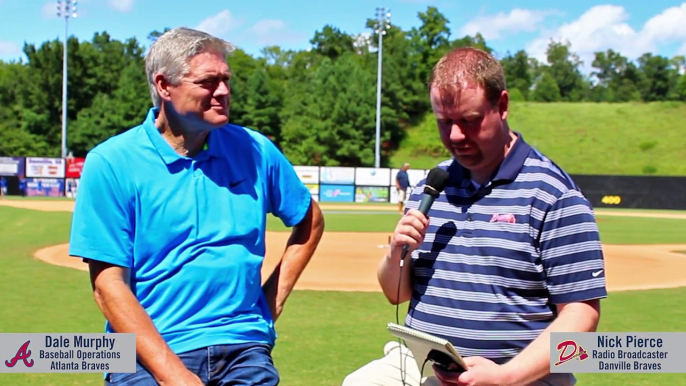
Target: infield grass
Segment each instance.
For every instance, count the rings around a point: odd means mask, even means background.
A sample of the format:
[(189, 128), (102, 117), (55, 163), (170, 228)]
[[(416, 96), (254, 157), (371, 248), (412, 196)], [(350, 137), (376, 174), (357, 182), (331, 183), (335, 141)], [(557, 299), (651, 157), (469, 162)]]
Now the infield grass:
[[(67, 242), (70, 223), (70, 212), (42, 212), (4, 207), (0, 207), (0, 274), (0, 292), (3, 296), (0, 311), (0, 332), (65, 332), (98, 333), (103, 331), (104, 321), (92, 298), (87, 273), (46, 264), (31, 257), (33, 251), (46, 246)], [(380, 293), (294, 291), (277, 325), (279, 337), (274, 355), (284, 386), (339, 385), (346, 374), (382, 355), (383, 344), (391, 337), (384, 329), (387, 322), (395, 321), (395, 307), (390, 305)], [(600, 330), (622, 332), (651, 331), (683, 331), (686, 310), (683, 306), (686, 288), (676, 289), (613, 293), (602, 303), (603, 311)], [(644, 233), (643, 242), (686, 242), (686, 234), (669, 231), (686, 221), (636, 218), (627, 219), (614, 217), (600, 223), (603, 238), (614, 239), (618, 242), (636, 242), (637, 235), (632, 233), (622, 238), (624, 232), (641, 228)], [(577, 374), (581, 385), (616, 386), (637, 385), (686, 385), (685, 374)], [(101, 374), (0, 374), (0, 386), (29, 385), (102, 385)], [(360, 223), (372, 223), (383, 231), (392, 230), (398, 217), (395, 213), (383, 216), (345, 215), (327, 215), (327, 231), (357, 230)], [(404, 303), (400, 309), (401, 316), (407, 307)]]

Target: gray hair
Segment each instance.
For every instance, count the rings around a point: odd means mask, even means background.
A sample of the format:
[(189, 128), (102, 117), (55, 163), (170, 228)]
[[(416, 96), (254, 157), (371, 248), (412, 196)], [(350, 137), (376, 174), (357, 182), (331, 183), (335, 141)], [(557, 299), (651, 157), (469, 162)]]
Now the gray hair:
[(201, 31), (184, 27), (180, 27), (166, 32), (157, 38), (150, 48), (145, 60), (145, 68), (154, 107), (159, 107), (161, 100), (155, 82), (155, 75), (162, 74), (172, 85), (177, 85), (189, 71), (188, 61), (198, 54), (205, 52), (216, 52), (225, 57), (236, 49), (231, 43)]

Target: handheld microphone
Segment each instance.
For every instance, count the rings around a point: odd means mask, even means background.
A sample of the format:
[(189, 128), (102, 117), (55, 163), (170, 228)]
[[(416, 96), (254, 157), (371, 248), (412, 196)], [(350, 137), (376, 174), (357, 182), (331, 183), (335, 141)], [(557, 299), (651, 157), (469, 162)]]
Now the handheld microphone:
[[(418, 210), (426, 216), (436, 198), (438, 198), (440, 194), (444, 189), (449, 179), (449, 173), (443, 169), (436, 167), (429, 171), (425, 185), (424, 194), (420, 203)], [(409, 251), (409, 245), (405, 244), (402, 250), (400, 265), (402, 266), (405, 258)]]

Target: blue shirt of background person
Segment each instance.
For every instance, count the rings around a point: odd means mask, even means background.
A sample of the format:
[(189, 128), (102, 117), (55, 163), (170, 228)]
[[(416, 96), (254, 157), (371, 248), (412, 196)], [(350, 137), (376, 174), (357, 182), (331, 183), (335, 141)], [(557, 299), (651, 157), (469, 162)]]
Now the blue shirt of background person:
[(399, 170), (396, 177), (398, 189), (402, 190), (406, 190), (409, 188), (410, 184), (406, 166), (403, 169)]
[(398, 194), (398, 212), (403, 215), (404, 212), (404, 205), (407, 199), (408, 189), (410, 185), (409, 179), (407, 171), (410, 167), (409, 163), (404, 163), (401, 169), (397, 172), (396, 177), (395, 186), (396, 184), (396, 190)]
[(7, 182), (5, 178), (0, 176), (0, 195), (3, 196), (7, 194)]
[(21, 193), (22, 197), (26, 195), (26, 191), (27, 183), (26, 179), (22, 176), (19, 180), (19, 189)]
[[(273, 385), (278, 379), (269, 355), (276, 338), (274, 325), (295, 282), (311, 257), (324, 229), (320, 210), (290, 164), (273, 143), (262, 134), (228, 122), (229, 70), (225, 59), (230, 48), (227, 42), (198, 31), (180, 28), (161, 35), (151, 47), (146, 68), (154, 77), (152, 97), (155, 103), (142, 124), (104, 142), (88, 153), (84, 164), (72, 223), (70, 255), (81, 257), (90, 264), (97, 304), (107, 317), (106, 332), (133, 332), (137, 334), (137, 372), (132, 376), (153, 382), (198, 385), (207, 383), (208, 371), (195, 373), (193, 361), (207, 359), (209, 367), (218, 369), (212, 380), (229, 383), (241, 376), (240, 383)], [(276, 215), (288, 227), (295, 226), (281, 262), (263, 285), (261, 270), (265, 255), (266, 214)], [(162, 72), (171, 51), (158, 52), (158, 44), (174, 52), (190, 68), (175, 85), (166, 80), (174, 76)], [(258, 362), (242, 358), (266, 350)], [(113, 384), (132, 374), (110, 374)], [(247, 377), (246, 367), (254, 368)]]

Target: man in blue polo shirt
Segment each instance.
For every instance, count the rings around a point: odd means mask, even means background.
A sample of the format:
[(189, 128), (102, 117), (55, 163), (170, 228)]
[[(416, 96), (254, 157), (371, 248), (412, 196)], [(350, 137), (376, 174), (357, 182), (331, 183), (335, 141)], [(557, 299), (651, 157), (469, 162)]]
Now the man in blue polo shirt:
[[(249, 129), (228, 123), (230, 71), (225, 59), (233, 47), (229, 43), (199, 31), (179, 27), (157, 38), (146, 57), (146, 71), (154, 104), (141, 124), (96, 146), (86, 157), (76, 201), (70, 243), (70, 254), (89, 262), (95, 300), (106, 318), (106, 332), (136, 333), (137, 371), (131, 374), (105, 374), (106, 382), (131, 385), (278, 384), (280, 378), (270, 355), (276, 339), (274, 324), (298, 278), (314, 252), (324, 229), (322, 214), (290, 164), (269, 139)], [(279, 265), (264, 283), (260, 273), (265, 254), (266, 214), (278, 216), (286, 226), (294, 228)]]
[[(567, 174), (550, 160), (526, 143), (522, 135), (511, 130), (507, 122), (509, 102), (503, 71), (498, 61), (486, 52), (472, 48), (461, 48), (446, 54), (434, 67), (430, 84), (430, 98), (442, 142), (453, 157), (437, 166), (449, 172), (449, 182), (426, 216), (417, 210), (423, 194), (425, 180), (416, 186), (407, 204), (406, 214), (397, 224), (388, 253), (379, 263), (378, 276), (383, 292), (393, 305), (410, 301), (404, 325), (449, 340), (463, 356), (468, 369), (460, 373), (447, 373), (429, 363), (421, 372), (420, 367), (428, 358), (415, 358), (406, 347), (390, 341), (384, 349), (384, 356), (353, 372), (344, 381), (344, 386), (363, 385), (574, 385), (575, 377), (567, 373), (550, 373), (550, 332), (593, 332), (597, 327), (600, 314), (600, 299), (606, 297), (604, 262), (598, 230), (590, 204)], [(400, 267), (401, 249), (409, 244), (412, 262)]]

